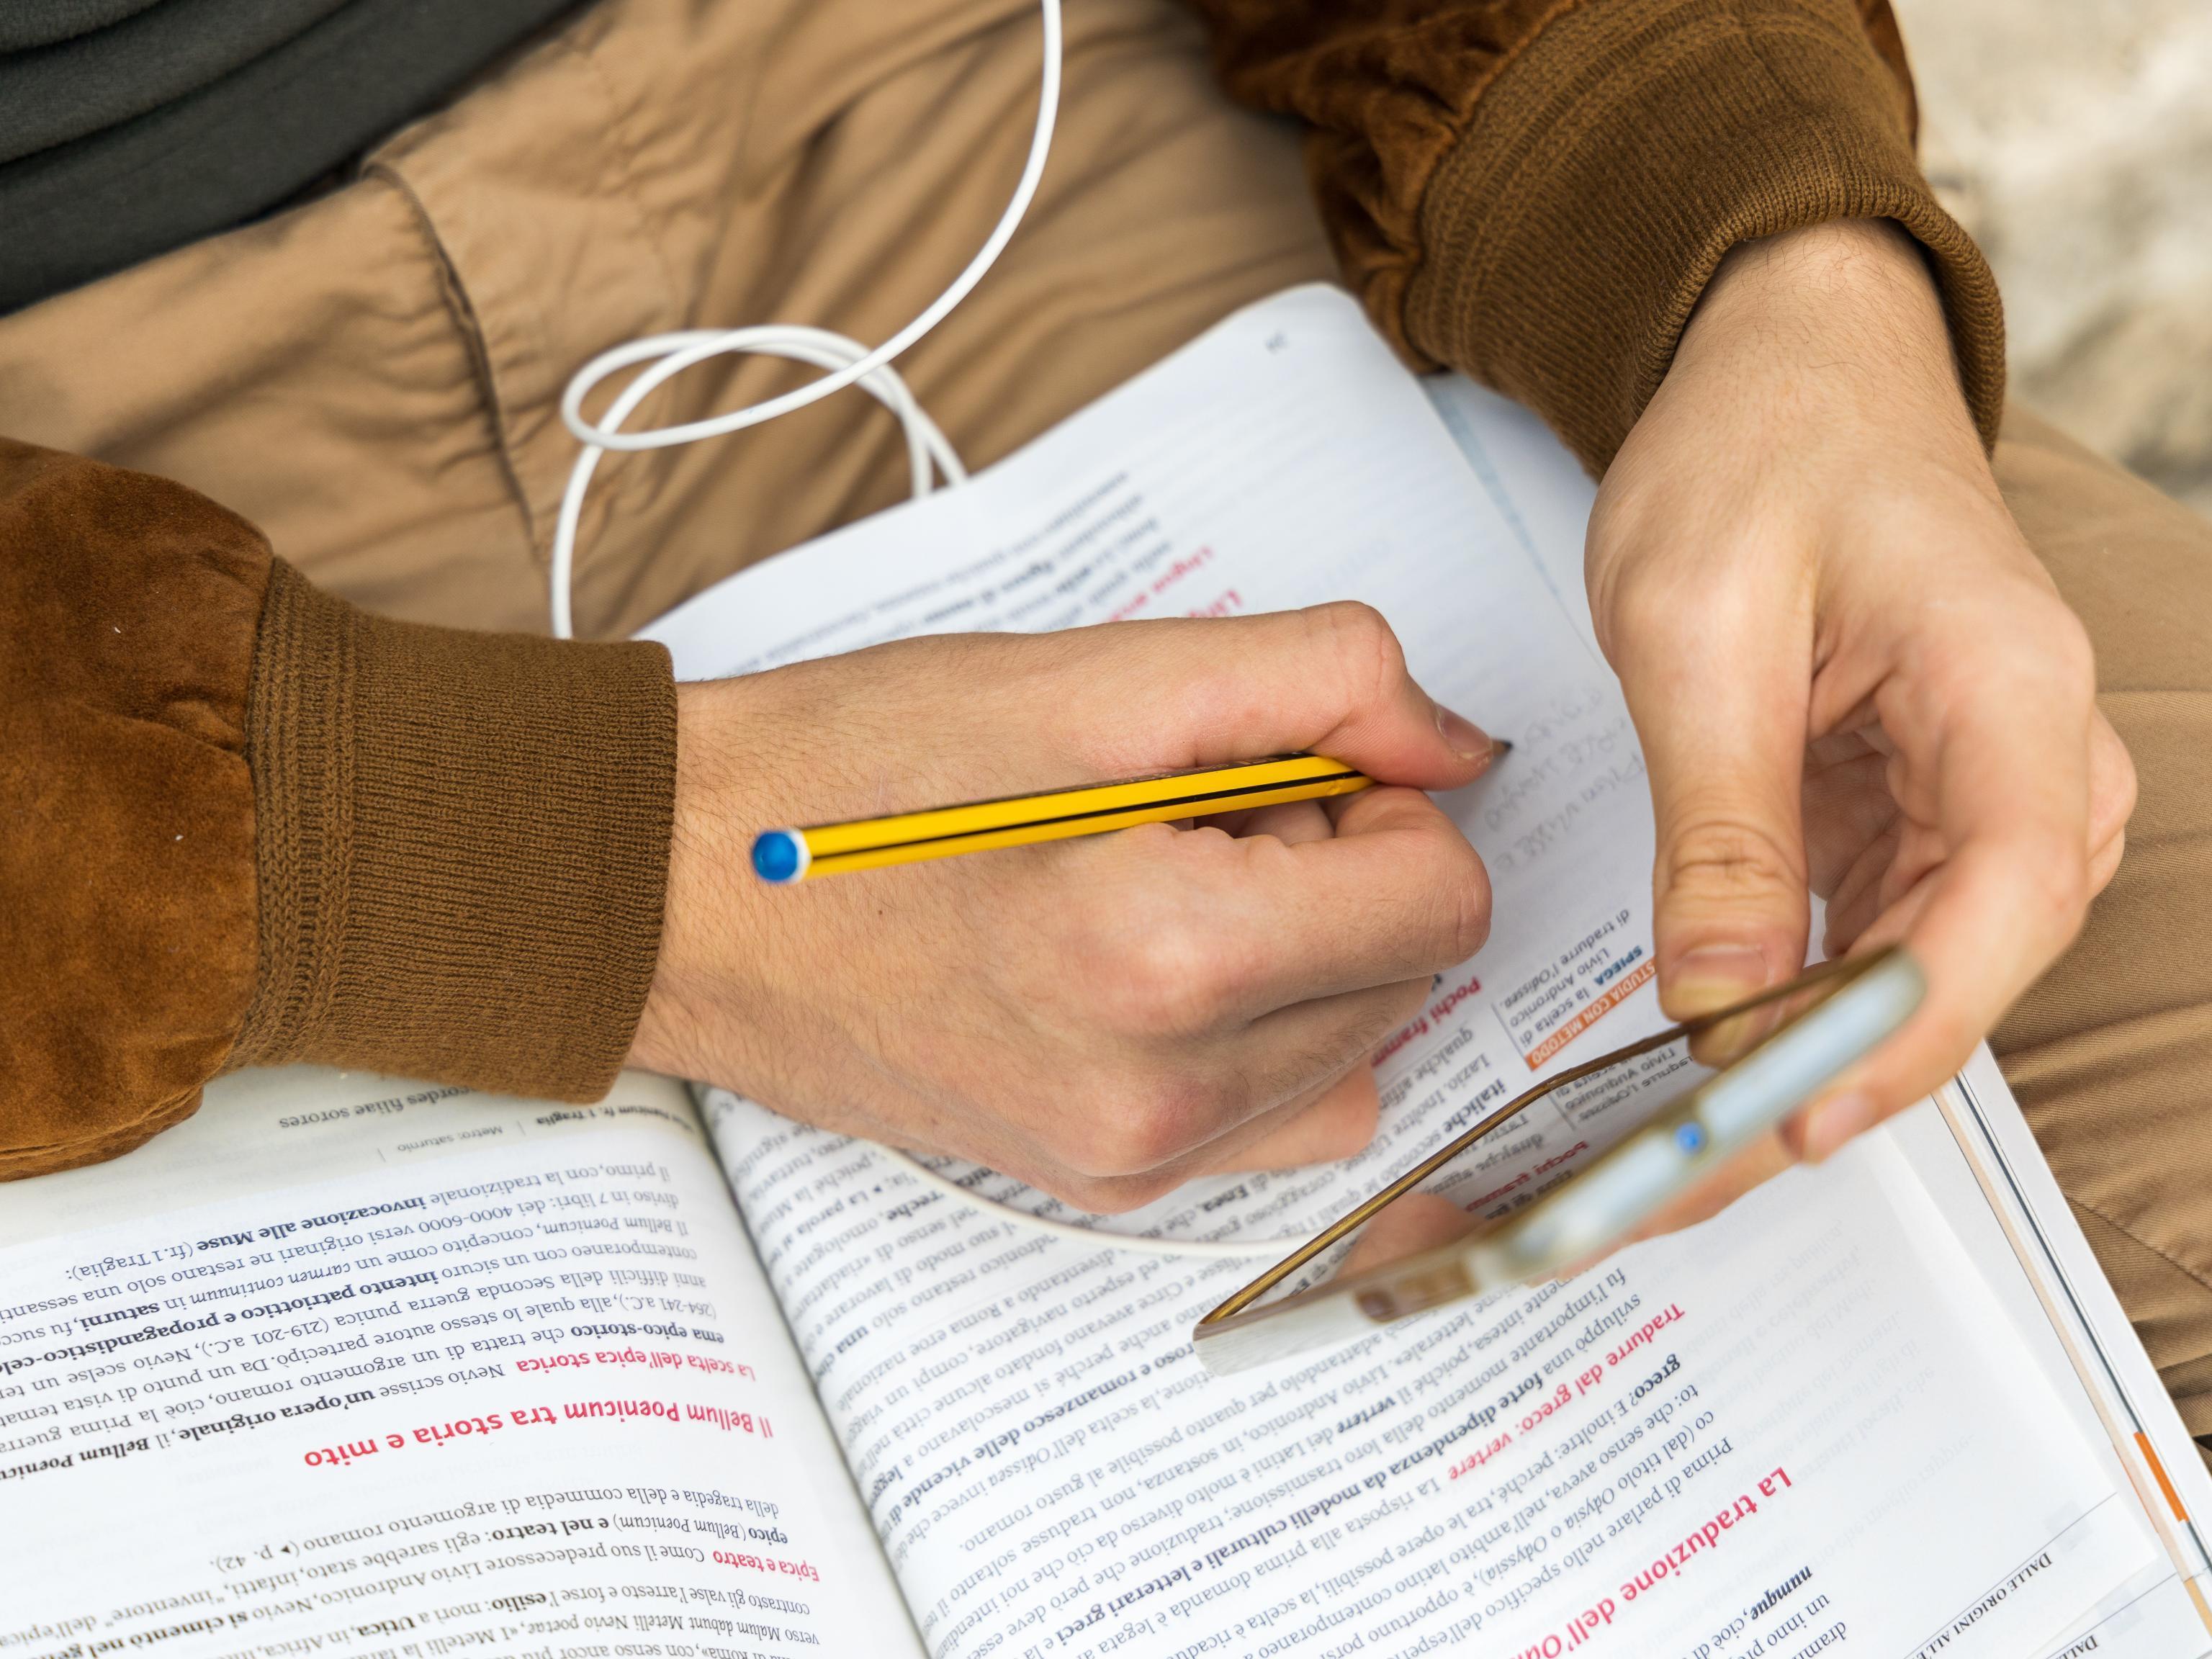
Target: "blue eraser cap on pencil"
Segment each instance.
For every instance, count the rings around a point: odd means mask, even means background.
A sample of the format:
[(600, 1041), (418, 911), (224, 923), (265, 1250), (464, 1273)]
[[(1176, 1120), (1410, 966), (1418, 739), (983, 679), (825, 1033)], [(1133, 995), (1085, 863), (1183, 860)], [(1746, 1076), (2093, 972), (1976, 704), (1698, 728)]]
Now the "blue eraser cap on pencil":
[(772, 830), (757, 834), (751, 848), (751, 862), (757, 875), (766, 882), (781, 885), (796, 882), (803, 876), (811, 860), (805, 842), (798, 832), (788, 830)]

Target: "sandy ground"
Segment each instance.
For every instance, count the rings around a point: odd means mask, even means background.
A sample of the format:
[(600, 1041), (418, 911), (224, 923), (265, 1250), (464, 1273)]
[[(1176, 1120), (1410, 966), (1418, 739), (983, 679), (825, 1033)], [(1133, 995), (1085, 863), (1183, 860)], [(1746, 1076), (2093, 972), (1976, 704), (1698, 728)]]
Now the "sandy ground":
[(1990, 257), (2006, 297), (2014, 392), (2092, 444), (2212, 514), (2212, 0), (1896, 0), (1923, 101), (1923, 160), (1931, 179)]

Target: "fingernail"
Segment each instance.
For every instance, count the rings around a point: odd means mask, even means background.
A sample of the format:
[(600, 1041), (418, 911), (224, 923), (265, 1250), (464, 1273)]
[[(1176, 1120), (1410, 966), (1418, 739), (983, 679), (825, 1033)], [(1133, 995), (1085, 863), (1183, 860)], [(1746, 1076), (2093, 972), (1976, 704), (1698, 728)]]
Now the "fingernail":
[(1668, 1007), (1675, 1018), (1687, 1018), (1730, 1006), (1767, 987), (1771, 974), (1761, 952), (1752, 946), (1723, 945), (1698, 947), (1677, 958), (1666, 981)]
[(1437, 728), (1445, 742), (1462, 760), (1488, 760), (1496, 758), (1497, 746), (1487, 734), (1464, 717), (1438, 703), (1434, 706)]
[(1804, 1158), (1807, 1162), (1817, 1164), (1826, 1160), (1850, 1139), (1872, 1127), (1875, 1121), (1875, 1103), (1867, 1095), (1849, 1091), (1816, 1103), (1808, 1113), (1804, 1135)]

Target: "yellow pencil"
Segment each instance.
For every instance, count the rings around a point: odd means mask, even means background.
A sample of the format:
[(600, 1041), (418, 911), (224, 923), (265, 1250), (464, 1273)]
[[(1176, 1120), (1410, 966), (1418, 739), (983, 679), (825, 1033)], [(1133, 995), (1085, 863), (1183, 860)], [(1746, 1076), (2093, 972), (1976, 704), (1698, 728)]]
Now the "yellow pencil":
[(1370, 787), (1374, 780), (1341, 763), (1320, 756), (1296, 755), (1238, 764), (968, 804), (866, 820), (761, 832), (752, 843), (751, 860), (763, 881), (782, 885), (815, 876), (1112, 831), (1137, 825), (1356, 793)]

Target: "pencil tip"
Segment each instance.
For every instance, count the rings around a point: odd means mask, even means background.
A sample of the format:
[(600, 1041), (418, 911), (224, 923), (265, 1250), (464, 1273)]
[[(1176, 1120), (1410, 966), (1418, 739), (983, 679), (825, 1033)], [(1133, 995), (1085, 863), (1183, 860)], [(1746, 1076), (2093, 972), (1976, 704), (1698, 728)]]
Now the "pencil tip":
[(1515, 744), (1511, 740), (1501, 738), (1492, 738), (1492, 743), (1491, 760), (1492, 763), (1503, 759), (1513, 750)]

